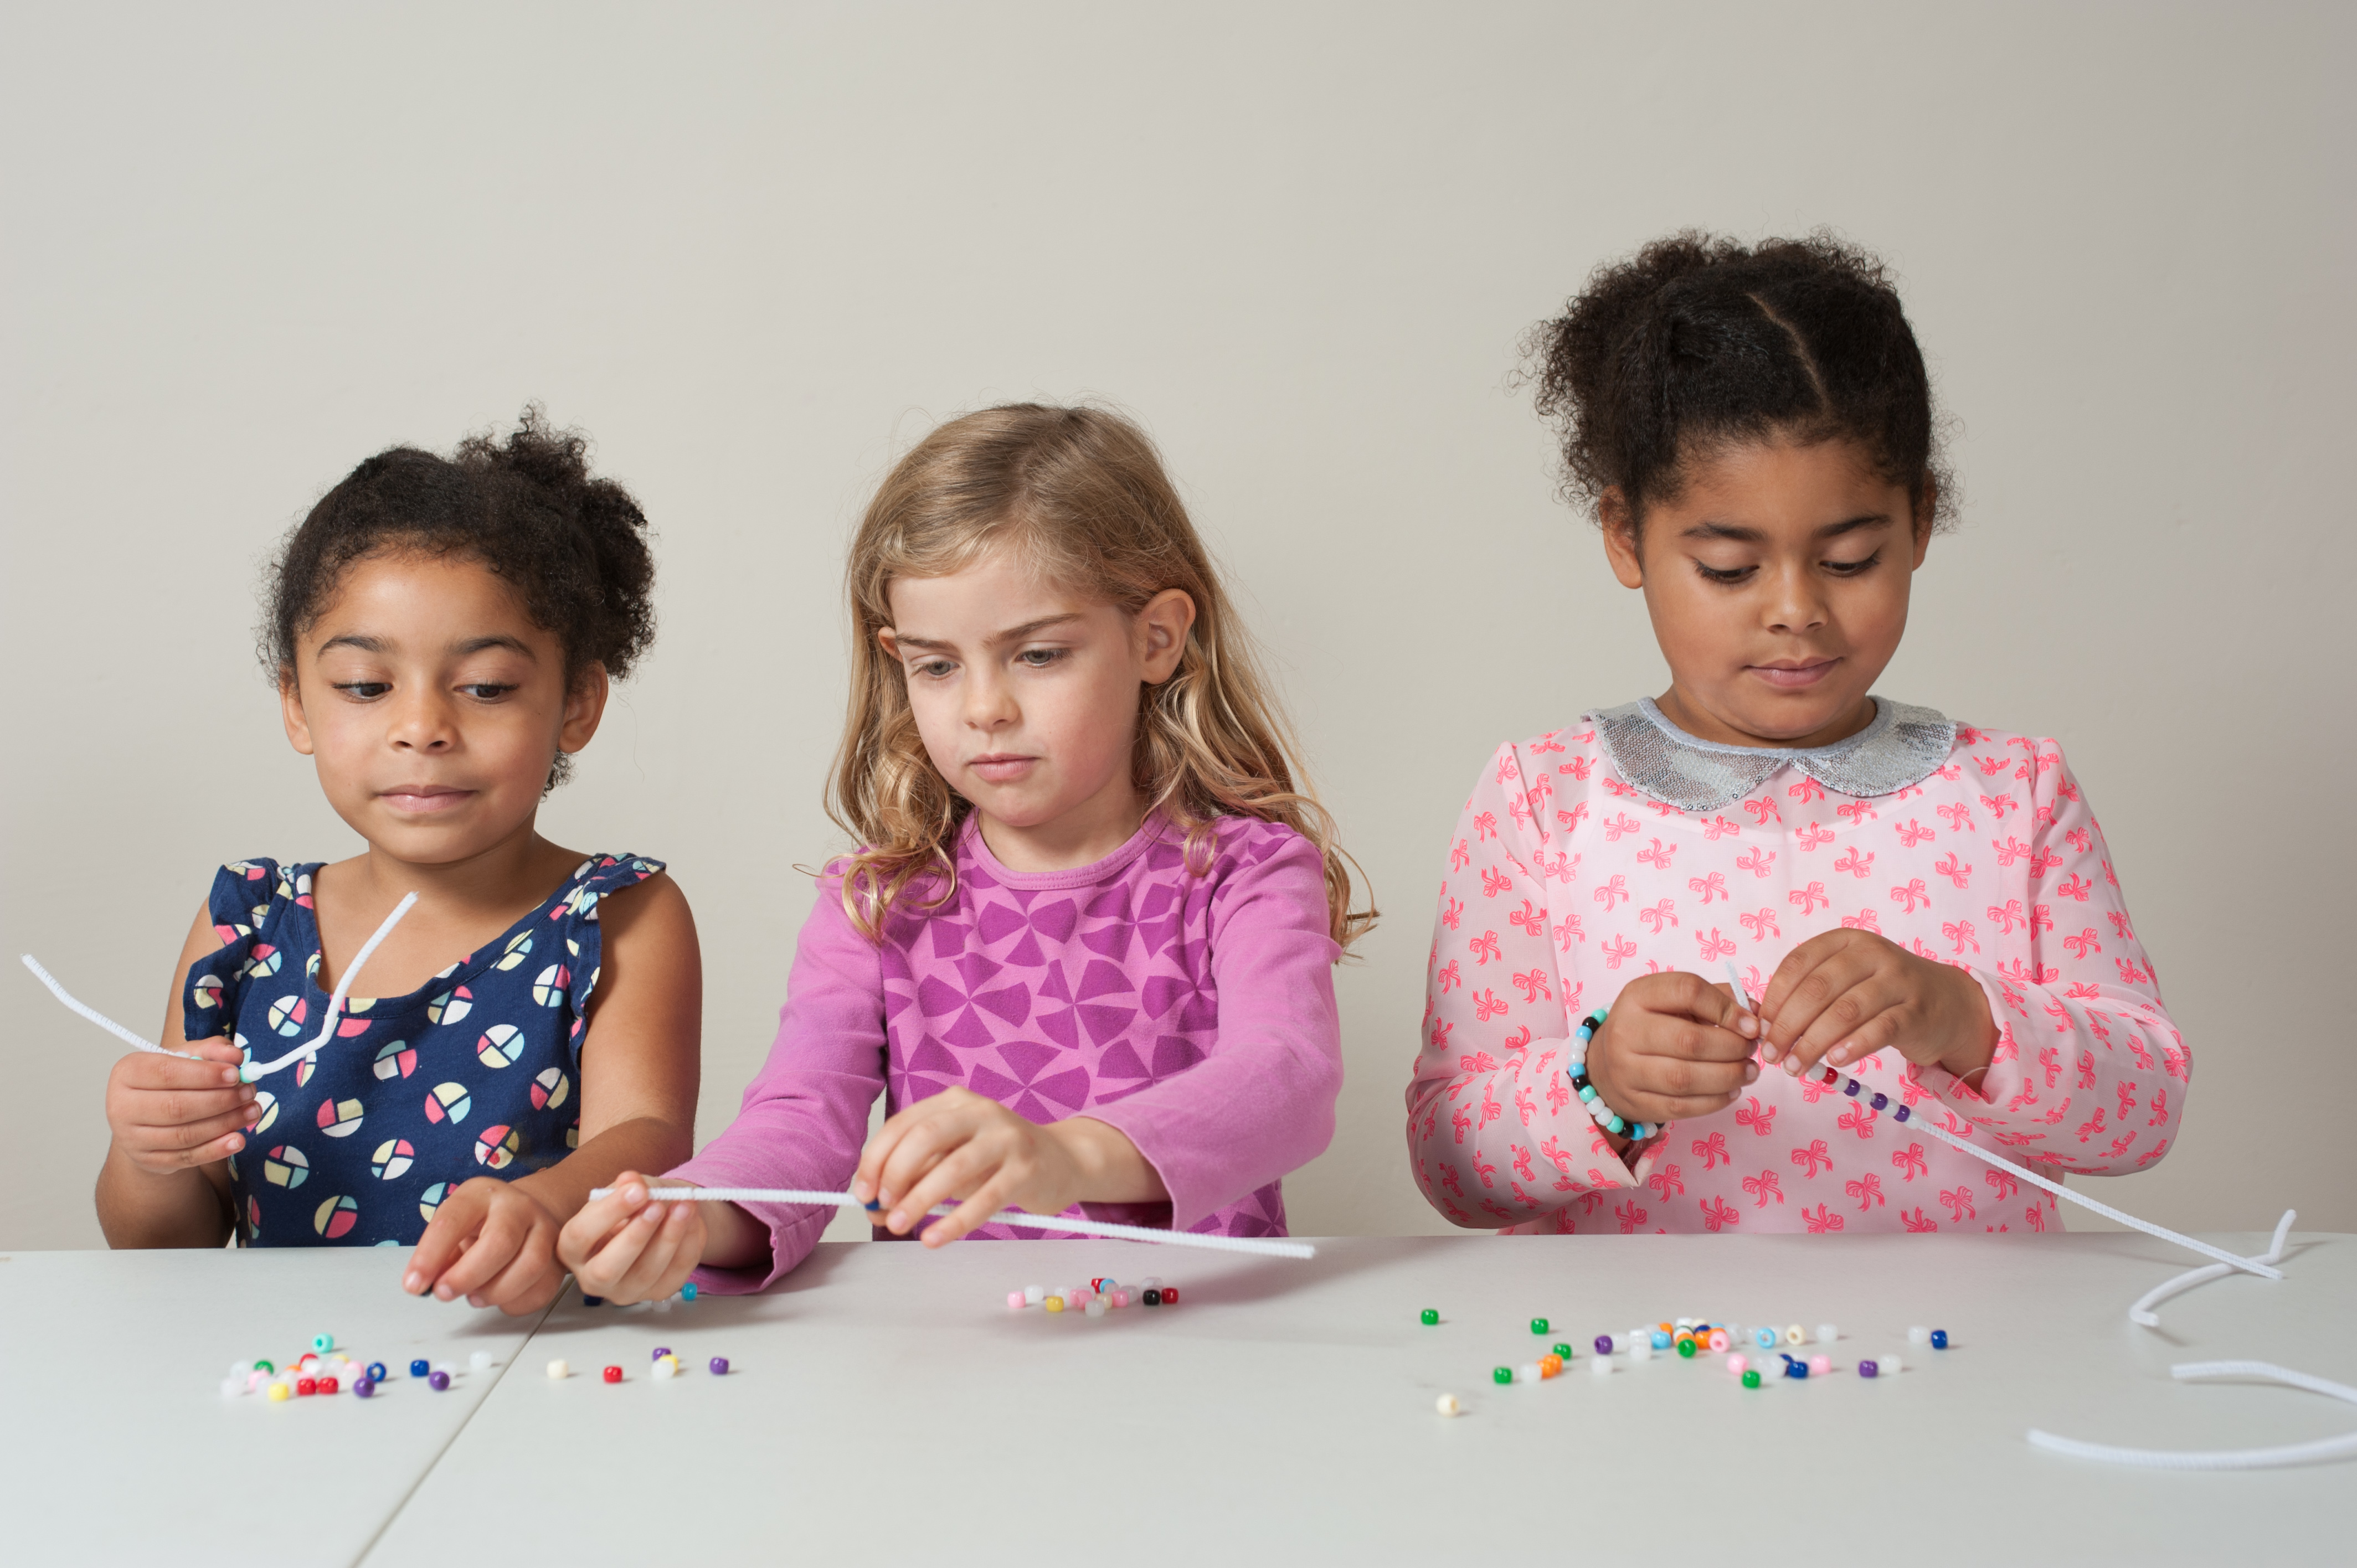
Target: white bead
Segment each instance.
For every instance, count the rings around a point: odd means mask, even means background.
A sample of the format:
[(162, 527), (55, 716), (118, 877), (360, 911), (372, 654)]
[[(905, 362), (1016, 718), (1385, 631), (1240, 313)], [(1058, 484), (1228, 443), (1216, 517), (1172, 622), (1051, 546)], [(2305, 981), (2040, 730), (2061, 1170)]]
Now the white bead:
[(1782, 1379), (1786, 1374), (1785, 1365), (1781, 1358), (1763, 1358), (1751, 1369), (1759, 1372), (1764, 1382)]
[(247, 1391), (244, 1380), (234, 1376), (222, 1380), (220, 1385), (220, 1391), (223, 1397), (240, 1396)]
[(1614, 1363), (1609, 1356), (1597, 1356), (1590, 1360), (1589, 1365), (1591, 1375), (1599, 1378), (1610, 1375), (1614, 1369)]
[(1440, 1415), (1453, 1417), (1458, 1415), (1462, 1407), (1455, 1395), (1448, 1393), (1442, 1393), (1436, 1402), (1436, 1410)]
[(1903, 1365), (1900, 1357), (1894, 1353), (1878, 1359), (1878, 1375), (1896, 1375), (1903, 1369)]
[(241, 1361), (232, 1364), (229, 1370), (229, 1377), (242, 1383), (255, 1370), (253, 1364), (247, 1361)]
[(469, 1356), (469, 1369), (479, 1372), (490, 1369), (493, 1364), (493, 1357), (487, 1351), (477, 1350)]
[(1109, 1309), (1103, 1295), (1092, 1295), (1084, 1307), (1085, 1315), (1091, 1317), (1103, 1317)]
[(1141, 1289), (1151, 1288), (1158, 1289), (1162, 1283), (1159, 1277), (1149, 1275), (1136, 1283)]
[(1541, 1369), (1536, 1362), (1523, 1364), (1517, 1371), (1517, 1380), (1525, 1383), (1534, 1383), (1540, 1381), (1542, 1378)]
[(1907, 1331), (1907, 1337), (1909, 1343), (1916, 1345), (1929, 1345), (1930, 1332), (1928, 1327), (1921, 1326), (1910, 1326)]
[(666, 1357), (656, 1359), (651, 1369), (651, 1376), (658, 1380), (668, 1380), (676, 1376), (677, 1370), (677, 1363), (673, 1358)]
[(565, 1380), (570, 1375), (568, 1363), (563, 1359), (553, 1359), (546, 1366), (546, 1375), (553, 1380)]
[(659, 1312), (669, 1312), (674, 1304), (673, 1298), (666, 1297), (653, 1302), (654, 1309)]
[(1806, 1342), (1806, 1334), (1800, 1324), (1792, 1324), (1784, 1330), (1783, 1337), (1785, 1343), (1793, 1347), (1799, 1347)]
[(1628, 1353), (1631, 1361), (1647, 1361), (1653, 1358), (1653, 1350), (1650, 1336), (1632, 1337)]
[(1027, 1305), (1036, 1306), (1042, 1304), (1047, 1294), (1045, 1287), (1035, 1284), (1025, 1286), (1023, 1295)]
[(1816, 1337), (1819, 1343), (1835, 1343), (1839, 1337), (1836, 1325), (1828, 1323), (1818, 1325)]

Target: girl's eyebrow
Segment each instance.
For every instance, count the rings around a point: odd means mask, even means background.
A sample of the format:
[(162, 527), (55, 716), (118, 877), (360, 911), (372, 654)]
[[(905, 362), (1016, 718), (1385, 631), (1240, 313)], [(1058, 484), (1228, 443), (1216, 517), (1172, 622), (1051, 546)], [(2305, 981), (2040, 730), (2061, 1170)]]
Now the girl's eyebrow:
[[(1023, 640), (1048, 628), (1081, 618), (1082, 611), (1069, 611), (1033, 619), (1008, 629), (991, 634), (985, 640), (986, 646), (1001, 645)], [(895, 641), (905, 647), (939, 650), (954, 650), (954, 641), (925, 638), (895, 629)]]
[[(536, 652), (527, 644), (512, 635), (493, 634), (461, 640), (452, 645), (451, 652), (462, 657), (495, 648), (511, 650), (536, 661)], [(346, 633), (329, 639), (317, 649), (320, 655), (339, 647), (348, 647), (368, 653), (382, 655), (393, 651), (393, 644), (387, 639), (364, 633)]]
[[(1693, 539), (1713, 539), (1751, 543), (1764, 542), (1767, 537), (1763, 531), (1747, 526), (1704, 521), (1683, 531), (1680, 537)], [(1891, 518), (1886, 512), (1862, 515), (1827, 525), (1816, 531), (1813, 538), (1820, 541), (1834, 538), (1852, 532), (1890, 525)]]

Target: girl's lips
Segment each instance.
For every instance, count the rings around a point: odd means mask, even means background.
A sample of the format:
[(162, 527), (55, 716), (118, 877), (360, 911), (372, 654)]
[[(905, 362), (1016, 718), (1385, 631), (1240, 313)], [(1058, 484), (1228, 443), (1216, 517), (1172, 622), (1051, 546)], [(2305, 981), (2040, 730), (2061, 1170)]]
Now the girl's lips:
[(996, 783), (1011, 782), (1024, 777), (1039, 760), (1029, 757), (993, 757), (975, 758), (968, 764), (970, 769), (988, 782)]
[(396, 811), (414, 815), (432, 814), (453, 809), (472, 798), (475, 791), (436, 787), (397, 788), (382, 792), (379, 798)]
[(1795, 689), (1812, 685), (1828, 674), (1839, 663), (1837, 660), (1828, 659), (1797, 666), (1756, 665), (1748, 667), (1749, 671), (1771, 685), (1782, 689)]

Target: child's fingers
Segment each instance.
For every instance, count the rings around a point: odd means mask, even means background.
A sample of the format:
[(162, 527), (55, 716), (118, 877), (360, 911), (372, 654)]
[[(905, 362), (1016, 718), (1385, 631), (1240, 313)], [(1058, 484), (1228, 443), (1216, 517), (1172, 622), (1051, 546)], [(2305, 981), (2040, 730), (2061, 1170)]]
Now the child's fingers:
[(692, 1269), (701, 1248), (701, 1227), (694, 1202), (651, 1205), (661, 1213), (654, 1222), (644, 1227), (646, 1240), (629, 1269), (623, 1272), (615, 1286), (614, 1299), (623, 1302), (654, 1299), (670, 1294)]
[(895, 1200), (885, 1220), (887, 1228), (903, 1235), (921, 1222), (932, 1208), (975, 1192), (999, 1172), (1004, 1162), (1001, 1155), (970, 1140), (946, 1155), (919, 1181)]
[[(1762, 1004), (1762, 1015), (1768, 1027), (1762, 1037), (1762, 1056), (1770, 1062), (1782, 1061), (1831, 1008), (1863, 979), (1872, 967), (1853, 946), (1824, 942), (1820, 937), (1794, 950), (1781, 966)], [(1863, 1020), (1852, 1017), (1836, 1017), (1835, 1027), (1846, 1027)]]
[(1832, 1065), (1842, 1066), (1892, 1043), (1920, 1021), (1920, 1011), (1908, 1005), (1897, 988), (1872, 978), (1846, 993), (1822, 1013), (1807, 1033), (1792, 1047), (1786, 1063), (1795, 1071), (1808, 1071), (1824, 1060), (1838, 1058)]
[(974, 1131), (973, 1119), (962, 1113), (933, 1116), (908, 1128), (877, 1173), (877, 1198), (896, 1210), (903, 1207), (910, 1195), (942, 1160), (970, 1141)]
[(509, 1204), (488, 1205), (482, 1223), (462, 1254), (435, 1280), (433, 1290), (437, 1299), (447, 1301), (478, 1293), (518, 1255), (532, 1230), (528, 1219)]
[(511, 1316), (544, 1304), (554, 1293), (551, 1276), (561, 1276), (562, 1271), (547, 1238), (535, 1234), (528, 1235), (511, 1262), (482, 1285), (468, 1294), (471, 1305), (501, 1308)]
[(889, 1201), (906, 1190), (938, 1159), (944, 1120), (953, 1120), (960, 1106), (960, 1091), (952, 1089), (933, 1096), (888, 1119), (863, 1150), (851, 1190), (865, 1202)]
[(990, 1216), (1006, 1206), (1014, 1187), (1018, 1185), (1012, 1174), (1003, 1169), (962, 1200), (951, 1213), (935, 1219), (920, 1238), (924, 1245), (934, 1249), (961, 1239), (989, 1219)]
[(424, 1294), (436, 1283), (465, 1251), (488, 1206), (484, 1194), (469, 1190), (470, 1184), (463, 1184), (445, 1197), (421, 1237), (404, 1273), (403, 1290), (413, 1294)]
[(228, 1153), (242, 1147), (242, 1133), (254, 1116), (251, 1107), (241, 1107), (192, 1122), (156, 1125), (135, 1125), (123, 1130), (126, 1150), (142, 1162), (173, 1168), (208, 1163), (222, 1155), (214, 1152), (218, 1145), (229, 1144)]
[(573, 1270), (585, 1294), (620, 1300), (620, 1283), (636, 1263), (656, 1232), (668, 1206), (651, 1202), (643, 1206), (602, 1240), (587, 1259), (576, 1264)]

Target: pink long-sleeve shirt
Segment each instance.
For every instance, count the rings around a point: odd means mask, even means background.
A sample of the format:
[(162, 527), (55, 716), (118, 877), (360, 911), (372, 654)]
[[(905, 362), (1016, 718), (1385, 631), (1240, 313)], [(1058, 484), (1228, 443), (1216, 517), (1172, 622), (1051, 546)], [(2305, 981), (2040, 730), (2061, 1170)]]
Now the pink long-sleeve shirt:
[[(1287, 827), (1243, 818), (1220, 819), (1207, 870), (1190, 874), (1180, 833), (1157, 813), (1115, 853), (1086, 867), (1050, 873), (1015, 873), (996, 860), (971, 818), (954, 844), (954, 896), (930, 910), (922, 886), (899, 902), (877, 944), (852, 926), (831, 875), (800, 935), (777, 1038), (733, 1122), (673, 1176), (698, 1185), (843, 1190), (854, 1171), (877, 1092), (893, 1112), (959, 1084), (1041, 1123), (1083, 1113), (1122, 1131), (1157, 1171), (1171, 1197), (1160, 1205), (1086, 1204), (1072, 1211), (1115, 1221), (1236, 1235), (1285, 1234), (1280, 1177), (1322, 1152), (1332, 1135), (1341, 1067), (1323, 864), (1316, 846)], [(835, 1211), (802, 1206), (748, 1206), (770, 1230), (771, 1257), (751, 1269), (697, 1271), (699, 1288), (740, 1292), (764, 1288), (802, 1261)], [(974, 1237), (1017, 1234), (985, 1225)]]
[(1631, 784), (1615, 765), (1602, 720), (1676, 778), (1681, 757), (1708, 768), (1727, 748), (1697, 748), (1647, 705), (1652, 735), (1631, 707), (1498, 750), (1466, 805), (1450, 852), (1430, 957), (1422, 1047), (1407, 1095), (1414, 1173), (1428, 1200), (1463, 1225), (1554, 1232), (2042, 1230), (2060, 1224), (2052, 1197), (1818, 1083), (1767, 1069), (1737, 1104), (1616, 1155), (1573, 1092), (1563, 1070), (1576, 1023), (1632, 979), (1657, 970), (1722, 980), (1731, 957), (1755, 1000), (1785, 955), (1806, 938), (1844, 926), (1873, 931), (1977, 980), (2000, 1030), (1994, 1059), (1976, 1089), (1884, 1050), (1849, 1070), (1942, 1126), (2049, 1176), (2125, 1173), (2160, 1159), (2175, 1133), (2190, 1055), (2165, 1011), (2097, 823), (2053, 740), (1957, 725), (1929, 743), (1918, 779), (1888, 793), (1853, 796), (1787, 762), (1720, 809), (1684, 810)]

